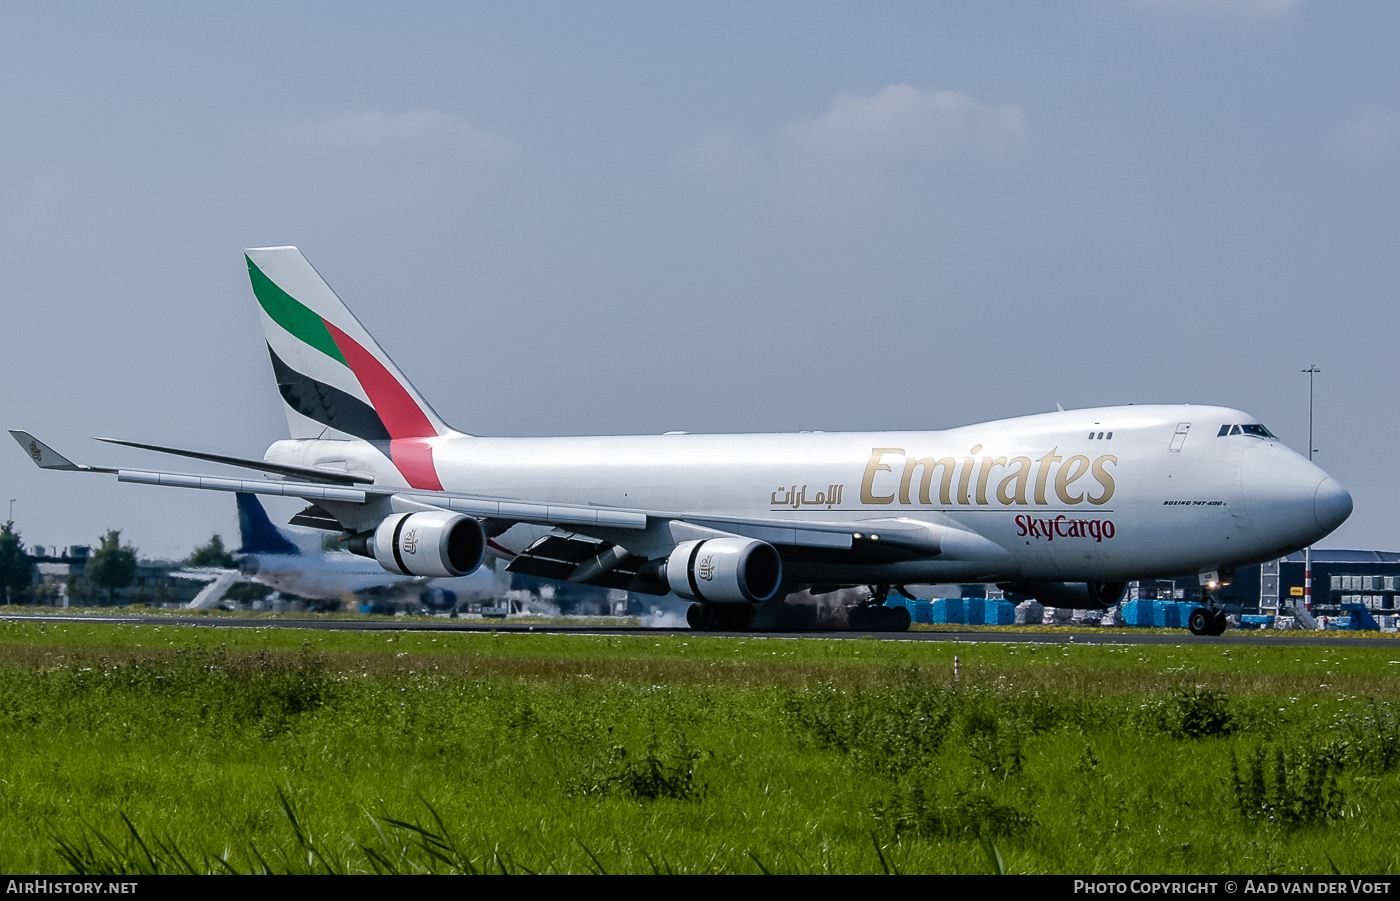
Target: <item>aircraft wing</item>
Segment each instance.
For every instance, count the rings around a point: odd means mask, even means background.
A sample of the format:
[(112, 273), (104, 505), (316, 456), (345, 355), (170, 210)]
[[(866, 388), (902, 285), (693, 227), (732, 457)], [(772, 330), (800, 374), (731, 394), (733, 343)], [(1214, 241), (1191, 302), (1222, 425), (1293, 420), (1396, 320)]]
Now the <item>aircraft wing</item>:
[[(119, 482), (305, 498), (311, 501), (336, 501), (362, 505), (377, 497), (401, 497), (409, 502), (446, 509), (479, 517), (542, 524), (577, 525), (601, 525), (619, 528), (644, 529), (647, 521), (646, 514), (584, 505), (545, 504), (446, 492), (425, 493), (397, 487), (365, 485), (348, 486), (321, 484), (300, 480), (285, 471), (303, 469), (299, 467), (278, 467), (278, 474), (287, 475), (284, 479), (250, 480), (173, 472), (130, 469), (74, 463), (26, 431), (10, 430), (11, 434), (40, 468), (69, 471), (82, 471), (115, 474)], [(270, 466), (230, 457), (218, 457), (217, 462), (270, 470)], [(133, 445), (138, 447), (154, 449), (152, 445)], [(215, 459), (214, 455), (204, 455), (204, 459)], [(320, 471), (313, 471), (317, 476), (326, 475)]]
[(24, 430), (11, 430), (11, 434), (41, 468), (114, 474), (120, 482), (302, 498), (326, 506), (343, 525), (357, 529), (354, 514), (370, 505), (381, 511), (377, 517), (404, 510), (438, 508), (504, 524), (525, 523), (587, 533), (593, 540), (625, 545), (637, 543), (625, 537), (628, 532), (643, 532), (651, 526), (666, 526), (670, 536), (678, 540), (722, 533), (759, 539), (778, 546), (862, 551), (863, 555), (909, 557), (950, 556), (955, 558), (999, 556), (1006, 551), (971, 533), (907, 519), (885, 518), (854, 522), (728, 517), (679, 511), (644, 510), (588, 505), (546, 503), (517, 499), (366, 484), (327, 484), (319, 480), (327, 475), (319, 470), (298, 471), (302, 467), (274, 467), (259, 462), (126, 442), (132, 446), (265, 470), (283, 478), (241, 479), (172, 472), (130, 469), (74, 463)]
[(108, 438), (99, 437), (94, 439), (107, 443), (214, 462), (234, 466), (254, 469), (286, 478), (303, 479), (315, 482), (350, 485), (373, 482), (370, 477), (309, 467), (293, 466), (248, 459)]

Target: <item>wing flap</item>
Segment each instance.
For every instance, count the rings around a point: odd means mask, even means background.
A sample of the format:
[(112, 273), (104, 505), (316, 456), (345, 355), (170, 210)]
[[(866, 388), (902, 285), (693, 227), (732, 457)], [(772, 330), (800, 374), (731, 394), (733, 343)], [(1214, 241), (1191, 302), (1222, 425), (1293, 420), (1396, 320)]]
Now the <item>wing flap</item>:
[(118, 482), (271, 495), (346, 501), (353, 503), (364, 503), (367, 496), (365, 490), (300, 482), (244, 480), (174, 473), (127, 470), (116, 470)]
[(852, 534), (853, 530), (850, 524), (834, 524), (836, 528), (827, 529), (790, 526), (775, 522), (766, 526), (742, 521), (729, 521), (686, 517), (684, 521), (721, 531), (725, 531), (777, 545), (814, 547), (840, 549), (850, 549), (853, 544)]
[[(540, 504), (508, 500), (498, 500), (476, 496), (439, 493), (429, 495), (394, 492), (399, 496), (414, 502), (440, 507), (474, 516), (511, 521), (553, 525), (598, 526), (631, 529), (646, 529), (647, 513), (581, 505)], [(390, 493), (383, 489), (374, 493)]]

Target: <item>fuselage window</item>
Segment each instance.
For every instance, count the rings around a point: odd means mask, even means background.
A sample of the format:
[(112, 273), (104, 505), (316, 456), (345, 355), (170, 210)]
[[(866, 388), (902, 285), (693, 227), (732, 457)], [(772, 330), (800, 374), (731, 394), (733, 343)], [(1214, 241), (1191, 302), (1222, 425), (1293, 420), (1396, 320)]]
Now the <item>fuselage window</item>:
[(1104, 435), (1104, 433), (1099, 431), (1098, 435), (1098, 439), (1103, 439)]
[(1094, 440), (1095, 434), (1094, 432), (1091, 432), (1088, 437), (1089, 440)]
[(1113, 433), (1108, 431), (1107, 435), (1107, 439), (1111, 440)]

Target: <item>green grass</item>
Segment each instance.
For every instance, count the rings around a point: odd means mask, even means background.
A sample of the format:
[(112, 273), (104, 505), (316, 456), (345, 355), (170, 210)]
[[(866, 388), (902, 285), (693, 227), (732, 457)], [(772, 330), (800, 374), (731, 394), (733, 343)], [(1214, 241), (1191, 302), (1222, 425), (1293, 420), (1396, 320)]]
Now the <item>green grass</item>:
[(1400, 723), (1388, 702), (1400, 684), (1400, 662), (1391, 647), (1126, 646), (787, 640), (758, 637), (334, 632), (14, 622), (0, 624), (0, 867), (6, 872), (92, 872), (992, 872), (999, 858), (1009, 873), (1142, 873), (1387, 873), (1396, 868), (1391, 834), (1400, 823)]

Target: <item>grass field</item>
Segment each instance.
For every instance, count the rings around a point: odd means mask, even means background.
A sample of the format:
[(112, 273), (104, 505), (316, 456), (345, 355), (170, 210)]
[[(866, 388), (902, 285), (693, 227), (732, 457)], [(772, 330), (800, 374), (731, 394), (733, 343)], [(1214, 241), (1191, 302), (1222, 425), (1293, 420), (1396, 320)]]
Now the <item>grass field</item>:
[(1400, 681), (1400, 646), (1331, 648), (1193, 645), (1141, 646), (792, 640), (746, 637), (339, 632), (0, 622), (0, 868), (5, 872), (501, 872), (768, 872), (1259, 873), (1391, 873), (1400, 814), (1400, 722), (1390, 702)]

